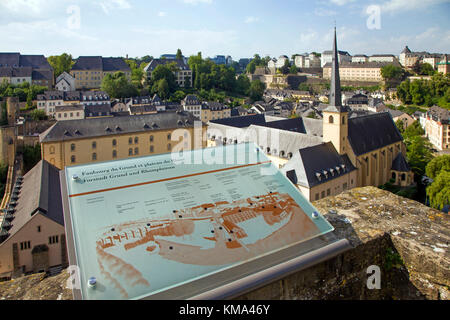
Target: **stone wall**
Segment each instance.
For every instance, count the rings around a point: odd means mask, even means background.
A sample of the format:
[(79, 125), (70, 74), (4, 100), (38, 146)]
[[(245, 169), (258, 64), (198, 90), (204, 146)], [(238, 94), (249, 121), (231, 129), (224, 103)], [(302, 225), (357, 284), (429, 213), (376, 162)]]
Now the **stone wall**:
[[(312, 267), (296, 273), (237, 298), (243, 300), (252, 299), (256, 300), (275, 299), (336, 299), (340, 300), (377, 299), (436, 299), (449, 300), (450, 272), (450, 258), (448, 247), (450, 236), (449, 216), (414, 201), (399, 197), (389, 192), (372, 187), (366, 187), (348, 191), (337, 196), (323, 199), (314, 203), (317, 209), (322, 212), (335, 228), (335, 232), (338, 237), (348, 239), (353, 248), (343, 254)], [(71, 292), (65, 288), (68, 275), (64, 270), (59, 276), (46, 278), (42, 275), (35, 275), (18, 279), (13, 282), (0, 283), (0, 299), (71, 299)], [(367, 289), (367, 267), (377, 265), (381, 270), (381, 290), (371, 290)]]
[[(352, 245), (352, 249), (332, 259), (242, 296), (237, 299), (393, 299), (450, 299), (450, 258), (448, 247), (450, 236), (449, 216), (411, 200), (399, 197), (389, 192), (372, 187), (366, 187), (348, 191), (338, 196), (326, 198), (313, 203), (335, 228), (335, 232), (339, 237), (348, 239)], [(377, 265), (381, 270), (381, 290), (371, 290), (367, 289), (367, 267)]]

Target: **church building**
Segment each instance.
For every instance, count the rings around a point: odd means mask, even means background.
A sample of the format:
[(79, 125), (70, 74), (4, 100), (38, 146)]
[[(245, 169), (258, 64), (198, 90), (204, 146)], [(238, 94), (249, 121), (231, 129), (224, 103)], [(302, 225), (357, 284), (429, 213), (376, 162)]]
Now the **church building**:
[(298, 151), (282, 170), (310, 201), (318, 200), (328, 196), (336, 195), (348, 189), (367, 186), (380, 186), (394, 178), (396, 184), (403, 186), (414, 184), (413, 174), (405, 160), (406, 148), (403, 139), (390, 114), (386, 112), (378, 113), (349, 119), (348, 114), (350, 109), (342, 104), (336, 31), (335, 29), (329, 103), (329, 107), (323, 111), (323, 144)]

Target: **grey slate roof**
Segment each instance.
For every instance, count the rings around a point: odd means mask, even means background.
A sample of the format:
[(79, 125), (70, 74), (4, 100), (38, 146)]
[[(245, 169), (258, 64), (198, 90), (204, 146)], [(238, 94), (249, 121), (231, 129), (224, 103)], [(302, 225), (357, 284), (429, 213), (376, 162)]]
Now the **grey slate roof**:
[(190, 95), (192, 94), (188, 95), (183, 99), (183, 103), (188, 106), (193, 105), (200, 105), (201, 103), (197, 96), (195, 95)]
[(129, 107), (130, 111), (131, 114), (148, 113), (152, 112), (156, 113), (157, 111), (156, 106), (147, 104), (148, 105), (139, 105), (135, 106), (135, 105)]
[(111, 114), (111, 106), (108, 104), (101, 104), (99, 105), (86, 105), (84, 109), (85, 113), (86, 118), (90, 117), (107, 116)]
[(387, 112), (380, 112), (364, 116), (352, 118), (348, 120), (348, 140), (352, 148), (354, 153), (358, 156), (386, 146), (398, 142), (403, 141), (403, 138), (393, 120), (391, 115)]
[(52, 70), (52, 68), (48, 62), (44, 55), (20, 55), (20, 66), (25, 67), (31, 67), (34, 69), (39, 69)]
[(100, 56), (81, 56), (77, 59), (76, 59), (75, 63), (72, 67), (72, 70), (102, 70), (103, 66), (102, 61), (102, 57)]
[(62, 200), (60, 188), (59, 170), (47, 162), (42, 160), (23, 177), (23, 182), (17, 202), (17, 206), (15, 207), (14, 218), (11, 223), (12, 227), (8, 232), (10, 238), (29, 222), (35, 214), (41, 214), (61, 225), (64, 226), (64, 222), (62, 206)]
[(382, 112), (387, 112), (391, 114), (392, 118), (395, 118), (400, 116), (405, 113), (403, 112), (398, 110), (394, 110), (389, 108), (387, 108)]
[(122, 58), (114, 58), (112, 57), (104, 58), (100, 56), (80, 56), (76, 61), (72, 68), (72, 70), (76, 71), (81, 70), (100, 70), (104, 72), (121, 71), (127, 72), (131, 72), (130, 68), (125, 62)]
[(208, 109), (214, 111), (218, 111), (230, 109), (230, 107), (219, 102), (206, 102), (202, 104), (202, 109)]
[(118, 71), (131, 72), (131, 69), (122, 58), (115, 58), (112, 57), (108, 58), (102, 58), (103, 67), (103, 71), (105, 72)]
[(98, 118), (94, 119), (74, 120), (62, 121), (58, 122), (46, 131), (40, 135), (40, 143), (65, 140), (64, 141), (77, 139), (132, 133), (182, 128), (190, 128), (194, 126), (195, 117), (190, 112), (177, 111), (179, 112), (165, 112), (163, 113), (131, 116)]
[(411, 171), (411, 170), (405, 158), (401, 152), (400, 152), (394, 160), (392, 164), (392, 168), (391, 169), (396, 171), (403, 172), (407, 172)]
[(164, 65), (172, 63), (175, 63), (177, 68), (181, 70), (190, 70), (189, 65), (184, 62), (184, 60), (174, 59), (153, 59), (144, 69), (145, 72), (152, 72), (156, 67), (160, 65)]
[(262, 114), (257, 114), (259, 115), (241, 116), (239, 117), (227, 118), (209, 121), (212, 123), (239, 128), (243, 128), (248, 127), (253, 124), (254, 125), (263, 125), (266, 123), (265, 116)]
[(23, 67), (19, 68), (11, 67), (0, 67), (0, 77), (31, 77), (33, 72), (31, 67)]
[(74, 112), (78, 111), (82, 111), (84, 110), (84, 106), (80, 104), (71, 104), (73, 105), (68, 105), (56, 106), (55, 108), (55, 112), (70, 112), (70, 111)]
[(33, 70), (32, 75), (33, 82), (35, 80), (41, 80), (52, 81), (53, 79), (53, 71), (51, 70), (46, 70), (43, 69), (39, 70)]
[(0, 53), (0, 67), (19, 67), (20, 63), (20, 53)]
[[(322, 138), (308, 135), (303, 133), (287, 131), (275, 128), (264, 127), (252, 125), (247, 129), (253, 130), (257, 133), (256, 137), (252, 137), (251, 141), (255, 142), (259, 146), (268, 154), (284, 158), (288, 158), (289, 154), (293, 155), (298, 150), (322, 144)], [(270, 151), (266, 150), (271, 147)], [(237, 138), (241, 142), (240, 137)]]
[(292, 159), (280, 170), (287, 175), (293, 183), (310, 188), (315, 186), (342, 176), (356, 169), (351, 163), (348, 157), (339, 155), (331, 142), (327, 142), (319, 145), (301, 149), (293, 155)]

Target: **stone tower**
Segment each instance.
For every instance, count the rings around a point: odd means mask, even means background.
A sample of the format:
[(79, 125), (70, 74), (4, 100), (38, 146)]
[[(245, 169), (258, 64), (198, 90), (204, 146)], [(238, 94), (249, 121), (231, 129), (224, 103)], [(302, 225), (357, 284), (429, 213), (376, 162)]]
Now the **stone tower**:
[(14, 126), (17, 118), (17, 115), (19, 111), (19, 99), (16, 97), (8, 97), (7, 100), (7, 113), (8, 125), (10, 126)]
[(332, 65), (332, 70), (330, 88), (329, 107), (323, 111), (323, 142), (332, 142), (338, 153), (342, 155), (348, 152), (348, 147), (347, 139), (348, 135), (348, 108), (342, 105), (342, 101), (339, 68), (336, 28), (335, 28)]

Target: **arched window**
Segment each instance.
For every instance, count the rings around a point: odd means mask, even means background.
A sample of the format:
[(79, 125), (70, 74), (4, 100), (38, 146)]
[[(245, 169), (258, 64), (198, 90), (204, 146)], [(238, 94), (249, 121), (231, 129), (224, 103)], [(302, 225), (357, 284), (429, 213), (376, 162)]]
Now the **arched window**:
[(134, 143), (137, 144), (138, 144), (139, 140), (139, 138), (137, 137), (134, 138)]
[(93, 142), (92, 143), (92, 148), (95, 149), (97, 148), (97, 145), (95, 141)]
[(71, 144), (71, 150), (72, 152), (76, 150), (76, 148), (75, 144)]
[(150, 153), (154, 153), (154, 146), (150, 146)]
[(129, 156), (132, 156), (133, 154), (133, 149), (130, 148), (129, 151)]
[(137, 155), (139, 154), (139, 148), (135, 148), (134, 152), (136, 156)]
[(332, 124), (334, 123), (334, 119), (333, 116), (330, 116), (329, 119), (329, 123)]
[(98, 154), (94, 153), (92, 155), (92, 161), (96, 161), (97, 159), (97, 155)]
[(133, 142), (133, 140), (130, 136), (129, 140), (129, 144), (130, 146)]
[(402, 174), (401, 176), (401, 180), (404, 181), (406, 180), (406, 174)]
[(113, 146), (117, 146), (117, 140), (115, 139), (113, 139), (112, 144)]
[(150, 137), (150, 142), (153, 142), (154, 141), (154, 137), (152, 134)]
[(113, 150), (112, 156), (113, 158), (117, 158), (117, 151), (115, 150)]
[(71, 156), (71, 163), (75, 163), (76, 161), (76, 157), (75, 156)]

